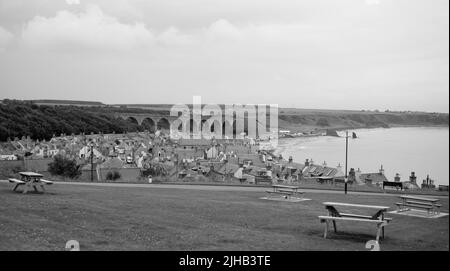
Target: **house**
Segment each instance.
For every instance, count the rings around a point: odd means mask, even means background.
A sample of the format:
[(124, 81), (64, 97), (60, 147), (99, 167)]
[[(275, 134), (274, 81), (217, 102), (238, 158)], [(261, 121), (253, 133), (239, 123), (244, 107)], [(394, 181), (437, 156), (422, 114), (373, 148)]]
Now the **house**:
[[(84, 146), (79, 152), (78, 154), (79, 158), (87, 158), (91, 157), (91, 151), (89, 146)], [(93, 156), (98, 159), (98, 158), (102, 158), (104, 156), (95, 148), (93, 148)]]
[(206, 151), (206, 155), (207, 159), (214, 159), (218, 157), (218, 149), (214, 146), (213, 146)]

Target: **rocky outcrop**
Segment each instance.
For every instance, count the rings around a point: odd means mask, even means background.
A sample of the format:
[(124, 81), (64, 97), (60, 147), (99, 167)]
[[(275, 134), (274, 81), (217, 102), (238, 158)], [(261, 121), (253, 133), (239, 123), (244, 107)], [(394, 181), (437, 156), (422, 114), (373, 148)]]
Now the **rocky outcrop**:
[(338, 135), (336, 130), (332, 129), (327, 129), (326, 133), (326, 137), (327, 136), (339, 137), (339, 135)]

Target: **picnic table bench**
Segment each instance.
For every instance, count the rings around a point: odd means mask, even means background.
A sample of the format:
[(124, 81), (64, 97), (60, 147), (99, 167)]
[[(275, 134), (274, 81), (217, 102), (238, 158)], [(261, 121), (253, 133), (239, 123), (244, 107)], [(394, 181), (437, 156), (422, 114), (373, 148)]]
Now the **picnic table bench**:
[[(376, 241), (380, 241), (380, 237), (384, 239), (384, 227), (393, 219), (384, 217), (384, 213), (389, 209), (389, 207), (383, 206), (365, 205), (333, 202), (324, 202), (325, 207), (328, 212), (328, 216), (319, 216), (320, 222), (325, 223), (324, 238), (327, 238), (329, 229), (330, 221), (333, 224), (334, 232), (337, 232), (337, 228), (336, 221), (363, 222), (376, 225), (377, 229)], [(376, 210), (375, 215), (364, 215), (349, 213), (345, 213), (337, 211), (337, 207), (342, 208), (348, 207), (349, 208), (359, 208), (372, 210)]]
[(421, 197), (404, 195), (398, 197), (401, 199), (401, 202), (394, 203), (396, 204), (398, 208), (398, 212), (401, 212), (411, 210), (412, 208), (426, 210), (428, 215), (436, 214), (440, 214), (440, 208), (443, 205), (439, 204), (439, 199)]
[(37, 193), (38, 191), (37, 186), (41, 187), (43, 193), (45, 190), (44, 186), (53, 184), (53, 182), (52, 181), (44, 180), (42, 175), (38, 173), (32, 172), (18, 172), (21, 177), (21, 179), (20, 180), (15, 178), (9, 178), (9, 182), (15, 184), (13, 191), (16, 191), (19, 186), (24, 186), (23, 194), (24, 193), (25, 195), (32, 186)]
[(280, 195), (284, 197), (286, 199), (290, 199), (291, 197), (302, 198), (304, 193), (305, 192), (297, 190), (301, 187), (296, 186), (280, 185), (272, 185), (273, 190), (269, 191), (265, 191), (270, 195)]

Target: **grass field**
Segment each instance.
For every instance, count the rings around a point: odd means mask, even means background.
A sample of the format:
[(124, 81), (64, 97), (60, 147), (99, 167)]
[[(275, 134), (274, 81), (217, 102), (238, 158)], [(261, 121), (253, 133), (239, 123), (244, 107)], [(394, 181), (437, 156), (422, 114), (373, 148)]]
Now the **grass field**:
[[(332, 234), (328, 240), (323, 238), (323, 226), (316, 217), (326, 213), (322, 201), (333, 201), (393, 206), (398, 198), (391, 196), (379, 195), (347, 195), (332, 193), (307, 193), (306, 197), (313, 200), (299, 203), (269, 201), (258, 199), (265, 193), (250, 191), (226, 191), (166, 188), (120, 187), (105, 187), (62, 184), (58, 183), (48, 188), (49, 194), (24, 194), (12, 192), (12, 186), (7, 183), (0, 183), (0, 250), (64, 250), (66, 241), (73, 239), (79, 241), (82, 250), (365, 250), (365, 243), (375, 237), (375, 228), (364, 223), (338, 223), (339, 234)], [(381, 250), (449, 250), (449, 216), (437, 219), (427, 219), (387, 214), (394, 220), (386, 229), (386, 238), (381, 243)], [(442, 211), (448, 212), (449, 207), (448, 198), (442, 198)]]

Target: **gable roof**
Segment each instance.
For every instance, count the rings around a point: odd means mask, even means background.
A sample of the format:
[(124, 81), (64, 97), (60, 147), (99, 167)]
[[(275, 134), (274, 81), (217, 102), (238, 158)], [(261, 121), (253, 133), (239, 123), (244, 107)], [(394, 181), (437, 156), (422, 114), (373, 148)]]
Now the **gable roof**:
[(359, 175), (359, 180), (360, 178), (361, 182), (371, 181), (373, 183), (381, 183), (388, 180), (384, 174), (380, 173), (364, 173)]

